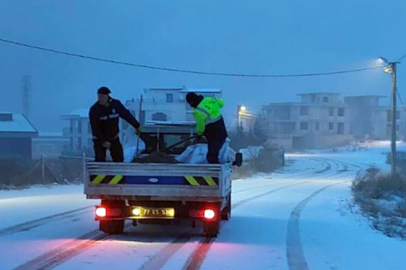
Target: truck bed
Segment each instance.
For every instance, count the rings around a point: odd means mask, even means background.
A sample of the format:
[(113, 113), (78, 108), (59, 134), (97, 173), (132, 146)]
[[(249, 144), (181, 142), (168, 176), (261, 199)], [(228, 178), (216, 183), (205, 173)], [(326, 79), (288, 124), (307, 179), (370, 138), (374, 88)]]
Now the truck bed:
[(231, 164), (179, 164), (145, 163), (127, 163), (87, 162), (84, 167), (84, 190), (88, 199), (118, 199), (150, 201), (222, 201), (229, 193), (231, 189)]

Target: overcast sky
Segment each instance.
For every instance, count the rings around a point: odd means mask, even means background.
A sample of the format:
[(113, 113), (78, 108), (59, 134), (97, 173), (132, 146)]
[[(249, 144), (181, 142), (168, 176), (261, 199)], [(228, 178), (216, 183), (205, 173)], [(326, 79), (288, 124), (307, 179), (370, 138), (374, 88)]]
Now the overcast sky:
[[(142, 64), (214, 72), (272, 74), (307, 73), (357, 68), (376, 65), (374, 61), (380, 54), (393, 61), (406, 53), (406, 1), (348, 0), (333, 1), (323, 0), (294, 1), (290, 0), (276, 1), (272, 0), (256, 1), (187, 0), (103, 1), (97, 0), (42, 1), (2, 0), (0, 6), (0, 37), (41, 46), (82, 54)], [(316, 91), (338, 92), (344, 95), (378, 94), (387, 96), (390, 91), (390, 77), (379, 70), (344, 75), (320, 77), (268, 79), (214, 77), (146, 70), (68, 57), (0, 43), (0, 111), (21, 112), (21, 76), (30, 75), (32, 79), (32, 122), (41, 131), (59, 130), (62, 126), (60, 116), (78, 108), (87, 108), (94, 102), (97, 87), (105, 85), (111, 88), (114, 96), (123, 100), (138, 97), (144, 88), (157, 87), (180, 87), (184, 85), (193, 88), (207, 87), (223, 89), (226, 105), (226, 113), (229, 119), (238, 104), (246, 104), (251, 110), (258, 111), (261, 105), (272, 102), (298, 100), (297, 94)], [(406, 98), (406, 66), (400, 65), (398, 73), (399, 92)]]

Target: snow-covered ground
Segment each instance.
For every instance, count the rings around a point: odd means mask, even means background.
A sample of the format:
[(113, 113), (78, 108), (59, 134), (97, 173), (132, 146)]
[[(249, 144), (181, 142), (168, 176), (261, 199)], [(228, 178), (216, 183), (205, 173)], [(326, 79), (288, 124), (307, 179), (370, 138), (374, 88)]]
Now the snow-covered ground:
[(389, 145), (369, 145), (356, 151), (344, 148), (337, 151), (318, 151), (288, 154), (286, 167), (270, 175), (260, 174), (248, 179), (234, 180), (232, 198), (233, 208), (231, 220), (222, 223), (221, 234), (215, 239), (208, 240), (202, 237), (201, 228), (192, 228), (189, 222), (174, 226), (142, 225), (133, 228), (129, 223), (121, 236), (106, 236), (98, 231), (91, 208), (97, 201), (86, 200), (81, 186), (56, 186), (16, 191), (0, 191), (0, 214), (3, 218), (0, 227), (0, 255), (1, 269), (155, 269), (255, 269), (324, 270), (336, 269), (359, 270), (406, 269), (406, 242), (387, 237), (371, 228), (362, 217), (349, 210), (347, 201), (351, 200), (350, 185), (357, 172), (372, 166), (387, 169), (385, 152), (389, 151)]

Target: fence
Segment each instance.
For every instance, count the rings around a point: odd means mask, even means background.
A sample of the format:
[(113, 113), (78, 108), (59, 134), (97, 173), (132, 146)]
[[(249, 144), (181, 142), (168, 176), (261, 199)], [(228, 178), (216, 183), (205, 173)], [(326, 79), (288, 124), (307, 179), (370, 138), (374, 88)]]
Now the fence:
[(15, 159), (4, 159), (0, 160), (0, 186), (22, 186), (40, 184), (45, 184), (58, 183), (60, 184), (77, 182), (81, 181), (83, 158), (67, 158), (61, 157), (58, 159), (48, 159), (42, 157), (37, 160)]

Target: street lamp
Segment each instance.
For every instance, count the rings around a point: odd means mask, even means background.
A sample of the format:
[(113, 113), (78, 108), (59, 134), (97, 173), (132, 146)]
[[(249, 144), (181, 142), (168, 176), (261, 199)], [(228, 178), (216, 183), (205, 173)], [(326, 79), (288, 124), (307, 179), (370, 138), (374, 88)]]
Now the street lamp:
[(378, 60), (380, 63), (381, 64), (388, 64), (389, 61), (385, 58), (383, 57), (379, 57)]
[(242, 105), (238, 105), (237, 108), (237, 132), (239, 132), (240, 126), (240, 116), (244, 115), (244, 114), (247, 110), (247, 108), (246, 107)]
[(392, 158), (391, 167), (391, 171), (392, 175), (396, 175), (396, 102), (397, 86), (396, 75), (397, 65), (401, 62), (389, 62), (386, 58), (382, 57), (379, 57), (379, 61), (385, 65), (384, 68), (384, 72), (390, 74), (391, 74), (391, 78), (392, 90), (391, 92), (392, 96), (392, 120), (391, 125), (392, 123), (391, 138), (391, 154)]

